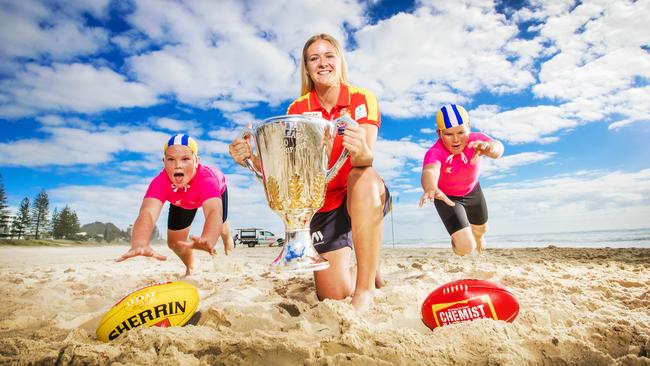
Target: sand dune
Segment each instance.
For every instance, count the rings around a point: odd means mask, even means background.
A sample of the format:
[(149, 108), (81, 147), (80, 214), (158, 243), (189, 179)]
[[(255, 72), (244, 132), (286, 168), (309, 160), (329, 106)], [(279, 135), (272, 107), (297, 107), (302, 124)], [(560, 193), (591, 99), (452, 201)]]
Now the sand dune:
[[(127, 249), (123, 246), (101, 247), (32, 248), (0, 247), (0, 288), (4, 304), (0, 309), (0, 364), (118, 364), (197, 365), (204, 364), (253, 365), (650, 365), (650, 249), (576, 249), (546, 248), (490, 250), (481, 261), (454, 258), (447, 249), (382, 249), (382, 268), (388, 286), (377, 291), (375, 306), (365, 314), (357, 315), (347, 301), (317, 301), (311, 274), (274, 273), (267, 268), (279, 248), (237, 248), (233, 255), (215, 261), (201, 252), (201, 271), (186, 280), (198, 287), (201, 299), (200, 312), (186, 327), (135, 329), (106, 344), (95, 338), (95, 330), (103, 314), (127, 292), (154, 282), (179, 279), (183, 270), (181, 262), (166, 248), (159, 249), (171, 258), (165, 262), (140, 258), (117, 264), (112, 260)], [(425, 297), (436, 287), (459, 278), (478, 278), (498, 282), (510, 289), (520, 301), (521, 313), (513, 323), (479, 320), (430, 330), (420, 321), (420, 307)]]

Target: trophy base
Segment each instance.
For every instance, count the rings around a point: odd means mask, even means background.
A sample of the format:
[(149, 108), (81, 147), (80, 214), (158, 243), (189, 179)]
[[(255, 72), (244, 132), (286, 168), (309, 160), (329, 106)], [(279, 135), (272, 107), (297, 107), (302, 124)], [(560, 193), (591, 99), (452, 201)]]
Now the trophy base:
[(271, 264), (271, 268), (276, 271), (300, 272), (315, 271), (321, 270), (329, 268), (329, 262), (319, 254), (314, 248), (311, 241), (311, 237), (308, 229), (303, 230), (287, 231), (285, 243), (280, 254)]

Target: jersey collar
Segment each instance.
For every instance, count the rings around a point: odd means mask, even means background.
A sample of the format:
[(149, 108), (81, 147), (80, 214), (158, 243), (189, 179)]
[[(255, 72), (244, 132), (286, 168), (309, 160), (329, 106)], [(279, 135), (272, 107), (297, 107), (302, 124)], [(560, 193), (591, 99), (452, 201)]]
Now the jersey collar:
[[(349, 106), (351, 101), (348, 86), (341, 82), (340, 86), (340, 90), (336, 106), (345, 107)], [(309, 106), (309, 110), (319, 110), (327, 112), (321, 104), (319, 100), (315, 89), (312, 89), (310, 93), (309, 100), (310, 105)]]

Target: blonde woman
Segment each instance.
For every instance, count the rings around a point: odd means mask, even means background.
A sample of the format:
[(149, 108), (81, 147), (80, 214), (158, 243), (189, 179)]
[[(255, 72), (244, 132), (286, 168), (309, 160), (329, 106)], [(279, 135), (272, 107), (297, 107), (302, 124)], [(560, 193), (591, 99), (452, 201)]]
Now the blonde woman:
[[(379, 273), (379, 254), (383, 236), (384, 217), (390, 206), (390, 194), (385, 184), (373, 167), (375, 145), (380, 124), (379, 108), (375, 96), (368, 90), (354, 86), (348, 80), (348, 71), (342, 48), (337, 40), (327, 34), (318, 34), (310, 38), (304, 45), (300, 70), (302, 79), (301, 96), (290, 105), (287, 113), (314, 116), (332, 120), (347, 115), (357, 122), (358, 126), (348, 125), (342, 133), (335, 138), (330, 161), (336, 161), (344, 148), (348, 150), (349, 157), (335, 178), (328, 184), (324, 205), (312, 219), (310, 229), (316, 250), (329, 261), (330, 268), (314, 272), (315, 286), (319, 299), (333, 299), (340, 300), (352, 295), (351, 305), (360, 312), (372, 307), (375, 288), (384, 285)], [(238, 138), (230, 146), (231, 155), (235, 161), (241, 164), (251, 156), (250, 144)], [(354, 248), (356, 266), (351, 265), (351, 254)]]

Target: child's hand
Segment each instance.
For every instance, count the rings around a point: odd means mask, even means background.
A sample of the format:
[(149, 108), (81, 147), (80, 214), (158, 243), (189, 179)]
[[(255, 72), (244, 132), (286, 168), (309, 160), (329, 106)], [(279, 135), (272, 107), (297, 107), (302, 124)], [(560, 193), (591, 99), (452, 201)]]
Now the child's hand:
[(476, 140), (469, 143), (468, 146), (469, 148), (473, 148), (475, 151), (470, 163), (473, 165), (477, 162), (480, 156), (485, 155), (489, 155), (493, 153), (492, 143), (491, 145), (489, 141), (480, 141)]
[(127, 259), (137, 256), (153, 257), (154, 258), (163, 261), (167, 259), (166, 257), (154, 251), (148, 243), (146, 246), (133, 247), (128, 251), (124, 254), (115, 260), (117, 262), (121, 262)]
[(434, 199), (438, 199), (444, 201), (447, 205), (451, 206), (455, 206), (455, 203), (448, 198), (443, 192), (436, 188), (424, 192), (419, 202), (419, 207), (422, 207), (427, 200), (429, 200), (432, 204), (434, 201)]
[(178, 243), (189, 248), (193, 249), (202, 250), (207, 252), (212, 255), (216, 254), (216, 250), (213, 244), (208, 243), (207, 239), (200, 237), (198, 237), (191, 235), (188, 241), (179, 241)]

